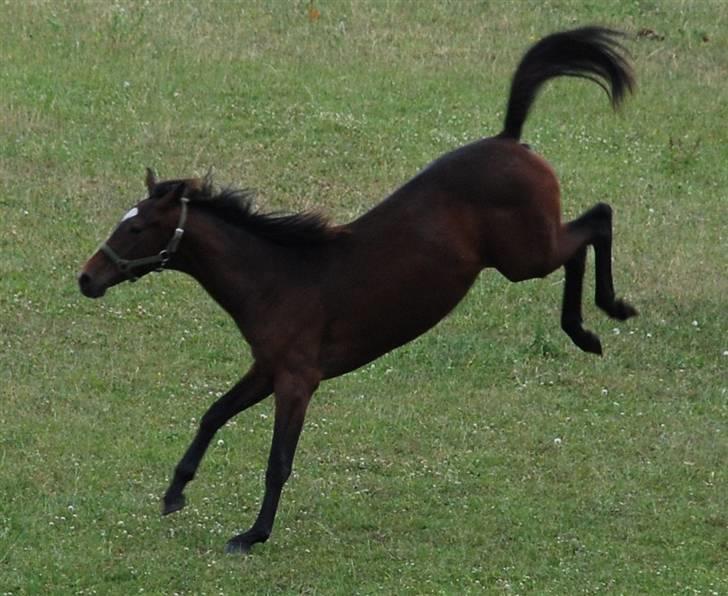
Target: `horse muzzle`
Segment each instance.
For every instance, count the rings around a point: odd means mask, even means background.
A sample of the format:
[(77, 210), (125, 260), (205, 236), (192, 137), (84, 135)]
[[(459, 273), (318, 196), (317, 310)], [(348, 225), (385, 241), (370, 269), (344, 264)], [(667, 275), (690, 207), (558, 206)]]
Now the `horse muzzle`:
[(100, 298), (106, 293), (106, 286), (95, 283), (91, 275), (84, 271), (79, 274), (78, 279), (79, 289), (83, 295), (89, 298)]

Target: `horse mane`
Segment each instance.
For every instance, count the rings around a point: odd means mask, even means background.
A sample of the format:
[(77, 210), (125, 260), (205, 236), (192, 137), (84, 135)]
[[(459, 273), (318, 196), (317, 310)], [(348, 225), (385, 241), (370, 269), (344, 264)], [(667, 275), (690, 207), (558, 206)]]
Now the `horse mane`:
[(175, 184), (186, 183), (188, 187), (184, 196), (189, 197), (190, 204), (198, 207), (228, 224), (238, 227), (279, 245), (303, 247), (324, 244), (340, 234), (341, 228), (331, 225), (328, 219), (321, 214), (309, 211), (291, 214), (280, 212), (261, 212), (254, 206), (255, 191), (249, 188), (241, 189), (224, 188), (216, 191), (209, 173), (204, 179), (167, 181), (159, 183), (155, 189), (154, 195), (165, 195)]

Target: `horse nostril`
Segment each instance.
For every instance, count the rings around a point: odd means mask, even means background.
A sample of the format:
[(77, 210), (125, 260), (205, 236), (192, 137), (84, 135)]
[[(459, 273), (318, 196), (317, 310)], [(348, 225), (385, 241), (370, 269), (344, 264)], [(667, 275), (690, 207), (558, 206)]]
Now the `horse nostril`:
[(81, 293), (88, 297), (93, 297), (92, 282), (91, 276), (87, 272), (82, 272), (78, 277), (78, 282)]

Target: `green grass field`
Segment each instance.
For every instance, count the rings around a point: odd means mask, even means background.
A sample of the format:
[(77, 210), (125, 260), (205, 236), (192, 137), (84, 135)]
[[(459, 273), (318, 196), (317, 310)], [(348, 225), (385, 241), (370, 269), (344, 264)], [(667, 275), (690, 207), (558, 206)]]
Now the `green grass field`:
[[(721, 1), (340, 1), (307, 2), (18, 2), (0, 7), (0, 594), (724, 594), (728, 593), (728, 337), (726, 225), (728, 221), (728, 5)], [(615, 208), (615, 278), (618, 292), (636, 305), (642, 316), (618, 327), (586, 300), (585, 320), (604, 340), (604, 359), (579, 352), (558, 328), (562, 275), (515, 285), (486, 270), (459, 309), (423, 338), (347, 376), (323, 384), (314, 399), (272, 538), (246, 558), (223, 555), (225, 541), (251, 524), (260, 502), (272, 422), (270, 399), (222, 428), (188, 493), (189, 507), (172, 517), (159, 517), (159, 499), (205, 408), (243, 373), (251, 359), (231, 320), (190, 280), (170, 273), (115, 287), (101, 302), (82, 299), (74, 282), (78, 269), (121, 216), (143, 193), (143, 167), (152, 165), (163, 178), (204, 174), (212, 167), (219, 184), (256, 187), (264, 210), (319, 209), (342, 223), (365, 211), (442, 152), (499, 131), (510, 77), (525, 47), (549, 32), (592, 22), (625, 29), (638, 80), (637, 93), (616, 116), (598, 86), (573, 79), (552, 82), (536, 102), (523, 138), (552, 163), (561, 176), (566, 219), (602, 200)]]

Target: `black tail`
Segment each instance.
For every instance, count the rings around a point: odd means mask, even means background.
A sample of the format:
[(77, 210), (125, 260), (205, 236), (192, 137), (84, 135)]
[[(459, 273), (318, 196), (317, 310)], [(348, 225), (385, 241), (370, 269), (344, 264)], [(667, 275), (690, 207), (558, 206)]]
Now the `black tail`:
[(504, 129), (499, 136), (518, 140), (532, 103), (543, 84), (550, 79), (561, 76), (568, 76), (586, 78), (600, 85), (608, 95), (614, 108), (621, 102), (626, 92), (632, 92), (635, 83), (631, 67), (627, 59), (625, 48), (615, 39), (622, 34), (610, 29), (598, 27), (584, 27), (547, 36), (530, 48), (522, 59), (513, 77), (505, 118)]

